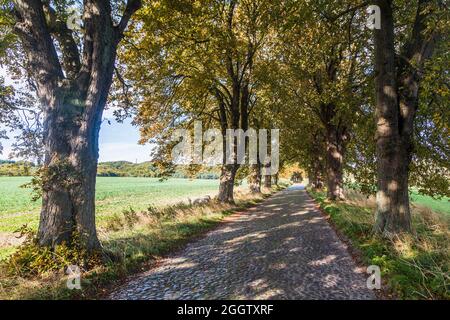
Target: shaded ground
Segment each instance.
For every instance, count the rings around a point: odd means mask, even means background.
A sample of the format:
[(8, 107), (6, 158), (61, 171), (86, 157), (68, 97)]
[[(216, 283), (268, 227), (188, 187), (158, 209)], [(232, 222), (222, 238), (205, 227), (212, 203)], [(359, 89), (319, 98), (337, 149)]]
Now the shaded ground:
[(243, 214), (235, 216), (216, 230), (210, 232), (203, 238), (188, 245), (181, 251), (161, 261), (158, 267), (143, 274), (119, 288), (110, 295), (110, 299), (375, 299), (375, 294), (366, 288), (366, 275), (358, 269), (346, 249), (326, 220), (300, 186), (294, 186), (272, 197), (256, 207)]

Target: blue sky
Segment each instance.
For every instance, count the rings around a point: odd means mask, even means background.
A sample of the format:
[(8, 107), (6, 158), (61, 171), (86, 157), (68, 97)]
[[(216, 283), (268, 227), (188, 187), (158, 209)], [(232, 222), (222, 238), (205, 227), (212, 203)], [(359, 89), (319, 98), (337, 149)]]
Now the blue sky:
[[(130, 120), (127, 120), (123, 123), (118, 123), (111, 118), (111, 125), (109, 125), (107, 121), (103, 122), (100, 132), (99, 147), (100, 151), (99, 162), (112, 161), (118, 161), (123, 160), (133, 162), (142, 162), (150, 160), (150, 154), (152, 149), (152, 145), (140, 145), (136, 142), (139, 140), (139, 129), (130, 124)], [(8, 140), (0, 139), (0, 143), (4, 146), (3, 154), (0, 154), (0, 159), (7, 159), (11, 148), (12, 139)]]
[(140, 145), (136, 142), (139, 140), (139, 129), (131, 124), (131, 120), (127, 119), (124, 123), (117, 123), (113, 117), (108, 117), (108, 110), (105, 117), (111, 120), (111, 124), (105, 121), (102, 125), (100, 132), (100, 137), (99, 141), (100, 147), (100, 156), (99, 161), (103, 162), (106, 161), (115, 161), (124, 160), (132, 162), (138, 162), (149, 161), (152, 148), (150, 144), (144, 145)]
[[(137, 143), (139, 139), (139, 129), (131, 124), (131, 120), (127, 119), (124, 123), (119, 123), (115, 121), (112, 114), (113, 110), (106, 110), (104, 114), (104, 118), (110, 120), (111, 124), (106, 121), (103, 122), (100, 132), (99, 145), (100, 153), (99, 162), (110, 161), (118, 161), (123, 160), (133, 162), (142, 162), (150, 160), (150, 154), (152, 149), (152, 145), (140, 145)], [(0, 159), (8, 159), (9, 154), (13, 140), (14, 133), (9, 133), (10, 140), (0, 139), (0, 143), (3, 145), (4, 149), (2, 154), (0, 154)], [(7, 84), (11, 84), (12, 82), (7, 75), (4, 69), (0, 67), (0, 76), (5, 78)], [(0, 123), (0, 129), (3, 127)]]

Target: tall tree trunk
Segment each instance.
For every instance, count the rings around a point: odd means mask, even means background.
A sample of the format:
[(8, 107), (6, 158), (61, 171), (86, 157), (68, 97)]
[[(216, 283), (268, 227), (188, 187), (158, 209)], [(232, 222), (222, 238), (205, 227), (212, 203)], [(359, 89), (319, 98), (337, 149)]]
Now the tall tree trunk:
[[(234, 203), (234, 186), (236, 174), (240, 166), (237, 156), (238, 150), (238, 141), (236, 136), (233, 137), (232, 146), (231, 164), (226, 163), (227, 142), (226, 141), (228, 137), (226, 132), (229, 126), (232, 130), (241, 129), (245, 132), (248, 128), (248, 108), (249, 98), (248, 83), (243, 84), (240, 88), (241, 83), (237, 80), (231, 66), (230, 75), (233, 80), (232, 98), (230, 104), (230, 108), (231, 112), (230, 119), (227, 118), (226, 106), (222, 95), (218, 92), (216, 92), (216, 97), (219, 102), (219, 112), (220, 122), (223, 139), (224, 165), (222, 165), (221, 172), (218, 199), (220, 202), (229, 203)], [(247, 147), (247, 142), (244, 142)]]
[(315, 165), (314, 170), (310, 173), (312, 173), (311, 178), (310, 184), (314, 189), (319, 190), (323, 189), (324, 185), (322, 175), (323, 169), (322, 167), (319, 163)]
[[(234, 184), (237, 171), (239, 167), (239, 164), (237, 164), (237, 139), (233, 136), (232, 147), (231, 164), (227, 164), (227, 135), (228, 121), (226, 112), (225, 108), (225, 104), (222, 97), (219, 95), (217, 96), (219, 103), (221, 132), (223, 137), (223, 164), (221, 168), (220, 182), (219, 185), (218, 201), (225, 203), (234, 203)], [(231, 121), (233, 128), (237, 128), (239, 119), (239, 114), (234, 116)]]
[(264, 187), (268, 189), (270, 189), (272, 186), (272, 176), (270, 175), (265, 175), (264, 178)]
[(310, 167), (307, 171), (308, 185), (308, 187), (314, 188), (313, 182), (314, 180), (313, 170)]
[[(223, 52), (225, 55), (224, 63), (231, 86), (231, 88), (223, 90), (223, 85), (219, 86), (214, 89), (214, 93), (219, 103), (219, 117), (222, 133), (224, 137), (224, 152), (225, 154), (226, 132), (227, 129), (241, 129), (245, 132), (248, 128), (249, 116), (250, 90), (249, 77), (252, 68), (254, 52), (253, 46), (249, 46), (243, 62), (240, 58), (235, 56), (237, 52), (234, 47), (226, 46)], [(233, 190), (235, 177), (240, 165), (237, 160), (237, 140), (234, 139), (233, 145), (234, 152), (232, 164), (223, 163), (222, 167), (219, 190), (218, 200), (222, 202), (234, 202)], [(231, 38), (235, 38), (234, 21), (237, 3), (236, 1), (230, 1), (227, 8), (226, 31), (227, 36)], [(242, 62), (246, 67), (242, 67)]]
[(279, 175), (278, 173), (274, 175), (273, 176), (273, 184), (277, 186), (278, 186)]
[(343, 184), (343, 159), (345, 151), (345, 138), (342, 129), (330, 124), (327, 127), (326, 144), (327, 188), (328, 186), (327, 195), (328, 199), (333, 200), (341, 200), (345, 199)]
[(324, 158), (323, 156), (325, 147), (324, 143), (323, 138), (320, 133), (316, 132), (313, 136), (313, 140), (314, 142), (312, 146), (311, 153), (312, 158), (310, 160), (310, 169), (308, 173), (309, 177), (309, 183), (312, 188), (318, 190), (323, 189), (324, 184), (323, 181), (323, 176), (325, 172), (324, 163)]
[(261, 168), (259, 162), (258, 164), (254, 164), (250, 166), (249, 185), (250, 192), (254, 194), (258, 194), (261, 193)]
[(376, 134), (377, 170), (377, 193), (376, 200), (377, 206), (376, 231), (388, 237), (400, 232), (411, 230), (411, 220), (408, 190), (408, 174), (409, 156), (400, 136), (399, 127), (399, 103), (394, 36), (394, 27), (392, 7), (392, 0), (378, 0), (381, 11), (381, 29), (375, 31), (376, 92), (376, 112), (377, 130)]
[(97, 237), (95, 222), (95, 190), (98, 156), (98, 139), (101, 120), (101, 113), (96, 114), (91, 120), (79, 125), (74, 125), (73, 116), (80, 117), (84, 115), (66, 111), (77, 107), (67, 105), (47, 116), (46, 125), (49, 129), (44, 136), (44, 142), (46, 150), (44, 167), (46, 177), (53, 177), (49, 179), (46, 178), (43, 188), (42, 207), (38, 232), (39, 244), (52, 247), (63, 242), (70, 242), (75, 232), (80, 236), (85, 246), (92, 250), (100, 248), (100, 243)]
[(227, 203), (234, 203), (234, 185), (236, 173), (239, 166), (231, 164), (232, 165), (222, 165), (221, 172), (219, 188), (218, 199), (220, 202)]

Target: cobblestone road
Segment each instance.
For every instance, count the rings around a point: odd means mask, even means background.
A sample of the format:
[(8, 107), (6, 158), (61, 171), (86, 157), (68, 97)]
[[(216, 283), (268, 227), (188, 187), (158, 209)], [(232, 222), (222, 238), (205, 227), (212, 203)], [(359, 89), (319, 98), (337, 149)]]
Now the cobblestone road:
[(110, 295), (110, 299), (375, 299), (374, 294), (366, 288), (366, 276), (363, 270), (359, 270), (346, 249), (326, 220), (300, 186), (293, 186), (273, 196), (258, 206), (232, 219), (201, 239), (191, 243), (176, 254), (162, 260), (158, 267), (140, 275), (116, 290)]

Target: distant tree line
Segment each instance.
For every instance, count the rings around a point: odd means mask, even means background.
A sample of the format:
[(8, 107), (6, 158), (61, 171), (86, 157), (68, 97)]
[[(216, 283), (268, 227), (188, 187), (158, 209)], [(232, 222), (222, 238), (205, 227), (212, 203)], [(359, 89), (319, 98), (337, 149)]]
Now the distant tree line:
[[(112, 162), (107, 162), (99, 163), (98, 167), (97, 176), (104, 177), (146, 177), (159, 178), (163, 176), (163, 173), (160, 168), (151, 162), (133, 163), (126, 161), (116, 161)], [(0, 176), (32, 176), (39, 167), (39, 166), (31, 162), (27, 161), (0, 160)], [(214, 179), (218, 179), (220, 174), (219, 170), (216, 168), (201, 167), (194, 172), (185, 166), (178, 166), (167, 176), (174, 178)]]
[(28, 176), (32, 175), (35, 171), (36, 170), (36, 166), (34, 163), (26, 161), (20, 161), (4, 160), (0, 160), (0, 176)]
[[(126, 161), (117, 161), (113, 162), (107, 162), (99, 163), (98, 167), (97, 176), (106, 177), (147, 177), (160, 178), (163, 174), (162, 170), (152, 162), (145, 162), (137, 164)], [(169, 177), (176, 178), (214, 179), (219, 179), (219, 173), (217, 169), (204, 167), (192, 173), (186, 166), (177, 166), (169, 175)]]

